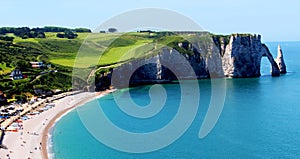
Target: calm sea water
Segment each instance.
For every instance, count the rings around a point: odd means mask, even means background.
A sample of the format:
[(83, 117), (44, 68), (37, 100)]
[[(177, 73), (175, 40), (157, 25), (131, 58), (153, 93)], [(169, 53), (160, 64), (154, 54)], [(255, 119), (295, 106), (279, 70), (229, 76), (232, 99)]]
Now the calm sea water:
[[(160, 150), (153, 152), (141, 154), (134, 154), (121, 152), (110, 148), (106, 146), (97, 140), (86, 130), (81, 121), (76, 110), (72, 111), (61, 119), (56, 125), (53, 130), (52, 137), (52, 150), (56, 159), (68, 159), (83, 158), (100, 159), (107, 158), (111, 159), (116, 158), (194, 158), (300, 158), (300, 95), (299, 91), (300, 85), (300, 42), (281, 42), (288, 71), (286, 75), (277, 78), (270, 76), (270, 66), (265, 58), (262, 62), (262, 77), (258, 78), (242, 79), (226, 79), (226, 97), (223, 111), (216, 125), (209, 135), (202, 139), (198, 139), (198, 132), (207, 110), (209, 103), (211, 94), (210, 87), (211, 89), (210, 80), (200, 80), (199, 82), (201, 93), (200, 100), (201, 100), (197, 115), (191, 126), (182, 137), (172, 144)], [(153, 118), (140, 120), (129, 116), (123, 113), (116, 105), (111, 94), (98, 100), (107, 116), (114, 124), (123, 129), (133, 132), (141, 133), (154, 131), (162, 127), (171, 120), (178, 110), (180, 98), (180, 92), (179, 85), (173, 84), (164, 85), (168, 95), (167, 104), (159, 114)], [(130, 89), (131, 95), (136, 103), (142, 105), (146, 105), (149, 101), (148, 91), (151, 86), (144, 86)], [(80, 108), (88, 116), (95, 107), (99, 107), (95, 102), (91, 102)], [(277, 53), (277, 43), (267, 43), (267, 44), (275, 57)], [(128, 90), (121, 90), (115, 93), (120, 97)], [(95, 124), (101, 124), (96, 121)]]

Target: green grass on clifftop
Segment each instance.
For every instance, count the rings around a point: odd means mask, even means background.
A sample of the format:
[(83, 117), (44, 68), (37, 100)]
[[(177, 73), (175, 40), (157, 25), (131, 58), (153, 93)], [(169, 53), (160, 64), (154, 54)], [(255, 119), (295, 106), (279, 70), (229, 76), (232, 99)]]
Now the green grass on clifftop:
[[(157, 54), (162, 46), (168, 46), (175, 49), (184, 54), (192, 54), (191, 50), (179, 47), (178, 43), (188, 43), (187, 39), (192, 38), (187, 35), (176, 35), (169, 32), (147, 33), (138, 33), (134, 32), (122, 34), (123, 33), (75, 33), (79, 36), (74, 39), (60, 38), (56, 37), (57, 33), (47, 32), (45, 34), (46, 38), (31, 38), (23, 39), (10, 33), (5, 35), (7, 36), (14, 37), (13, 42), (0, 40), (0, 82), (0, 86), (8, 95), (19, 94), (26, 92), (34, 93), (32, 88), (41, 88), (45, 87), (45, 90), (49, 90), (58, 89), (67, 90), (72, 87), (71, 81), (73, 68), (84, 68), (88, 67), (105, 68), (113, 68), (131, 60), (143, 58)], [(27, 79), (16, 81), (9, 81), (9, 73), (16, 68), (22, 69), (20, 70), (29, 77)], [(51, 64), (51, 68), (38, 69), (31, 68), (30, 61), (43, 61), (46, 65)], [(208, 39), (196, 37), (199, 39), (204, 41)], [(57, 70), (56, 74), (53, 70)]]

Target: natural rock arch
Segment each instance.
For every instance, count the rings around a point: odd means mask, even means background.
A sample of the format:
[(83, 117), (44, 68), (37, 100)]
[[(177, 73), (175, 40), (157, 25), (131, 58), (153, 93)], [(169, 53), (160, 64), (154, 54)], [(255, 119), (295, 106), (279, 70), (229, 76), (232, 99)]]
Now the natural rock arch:
[(222, 59), (223, 65), (224, 75), (228, 77), (238, 78), (251, 77), (259, 77), (260, 75), (261, 61), (262, 57), (267, 57), (270, 63), (272, 68), (271, 72), (272, 76), (280, 76), (280, 71), (277, 64), (274, 59), (267, 46), (261, 43), (261, 35), (245, 35), (235, 34), (230, 37), (229, 43), (226, 47), (225, 52)]
[(262, 44), (263, 48), (264, 46), (265, 51), (261, 52), (263, 53), (261, 58), (263, 57), (267, 57), (271, 65), (271, 75), (274, 76), (280, 76), (280, 71), (278, 66), (273, 57), (268, 48), (265, 44)]

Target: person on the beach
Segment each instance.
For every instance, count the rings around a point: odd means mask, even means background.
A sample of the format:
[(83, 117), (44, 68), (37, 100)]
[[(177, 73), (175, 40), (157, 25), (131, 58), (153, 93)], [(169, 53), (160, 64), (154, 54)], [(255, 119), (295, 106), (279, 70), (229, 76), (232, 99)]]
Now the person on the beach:
[(0, 87), (0, 106), (7, 105), (7, 101), (6, 94), (5, 95)]

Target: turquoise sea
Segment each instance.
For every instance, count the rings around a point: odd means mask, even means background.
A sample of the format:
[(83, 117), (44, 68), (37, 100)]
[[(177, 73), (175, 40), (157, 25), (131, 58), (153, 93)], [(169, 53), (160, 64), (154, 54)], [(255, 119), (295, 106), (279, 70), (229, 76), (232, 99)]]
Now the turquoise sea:
[[(192, 124), (186, 132), (180, 138), (170, 145), (164, 148), (153, 152), (137, 154), (118, 151), (106, 146), (92, 136), (82, 123), (76, 110), (70, 112), (59, 120), (53, 129), (51, 140), (52, 140), (52, 150), (55, 159), (119, 159), (144, 158), (148, 159), (161, 158), (179, 159), (202, 158), (300, 158), (300, 62), (300, 42), (280, 42), (283, 50), (288, 73), (280, 77), (270, 77), (270, 66), (266, 58), (263, 58), (261, 69), (262, 76), (259, 78), (237, 79), (226, 79), (226, 94), (224, 108), (216, 125), (208, 135), (202, 139), (198, 138), (199, 129), (202, 123), (208, 107), (211, 97), (211, 84), (210, 80), (199, 80), (200, 92), (200, 103), (196, 117)], [(116, 125), (120, 128), (131, 132), (140, 133), (150, 132), (159, 129), (170, 122), (178, 110), (179, 104), (181, 98), (180, 88), (178, 84), (167, 84), (162, 86), (164, 87), (168, 96), (165, 107), (154, 117), (147, 119), (138, 119), (124, 114), (117, 106), (113, 99), (113, 95), (109, 95), (86, 104), (78, 109), (84, 112), (86, 116), (93, 113), (94, 108), (99, 106), (97, 103), (99, 102), (107, 117)], [(144, 105), (148, 104), (150, 99), (148, 93), (150, 86), (143, 86), (130, 89), (119, 90), (114, 94), (121, 99), (124, 92), (130, 91), (132, 98), (137, 104)], [(277, 57), (277, 46), (278, 42), (272, 42), (267, 44), (274, 56)], [(112, 132), (111, 138), (117, 138)], [(102, 124), (96, 121), (95, 126)]]

